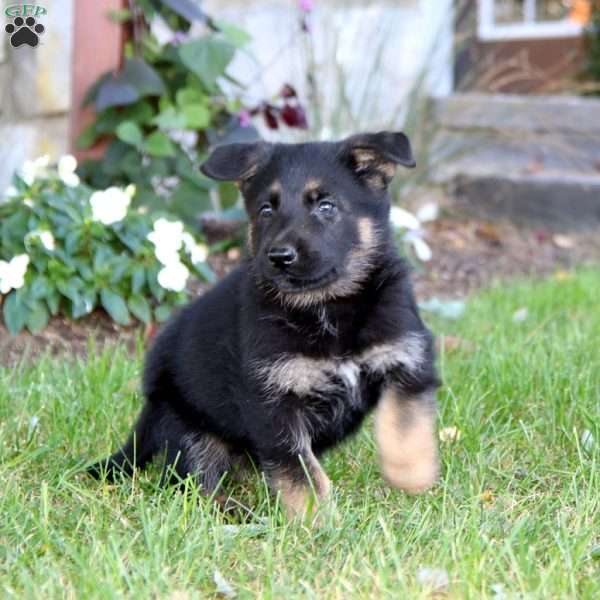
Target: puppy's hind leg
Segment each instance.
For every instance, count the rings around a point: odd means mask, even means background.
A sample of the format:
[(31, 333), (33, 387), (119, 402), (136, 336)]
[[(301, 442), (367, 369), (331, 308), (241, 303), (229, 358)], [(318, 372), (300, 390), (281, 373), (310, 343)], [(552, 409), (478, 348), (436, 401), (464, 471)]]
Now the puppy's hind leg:
[(149, 462), (156, 451), (152, 430), (155, 418), (153, 408), (147, 403), (143, 409), (133, 430), (124, 446), (111, 456), (88, 467), (87, 472), (95, 478), (100, 479), (105, 476), (107, 481), (113, 482), (119, 473), (131, 476), (136, 468), (143, 468)]
[(165, 463), (161, 480), (162, 485), (179, 482), (189, 476), (193, 477), (204, 494), (210, 495), (216, 492), (222, 479), (232, 466), (232, 458), (228, 446), (217, 436), (210, 433), (200, 432), (182, 431), (180, 435), (170, 437), (167, 443)]

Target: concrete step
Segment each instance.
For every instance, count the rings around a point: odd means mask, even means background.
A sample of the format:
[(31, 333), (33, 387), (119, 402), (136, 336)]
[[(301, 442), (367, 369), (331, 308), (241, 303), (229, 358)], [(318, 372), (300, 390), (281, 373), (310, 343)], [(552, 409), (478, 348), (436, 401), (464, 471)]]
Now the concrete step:
[(537, 134), (510, 135), (504, 132), (473, 132), (441, 130), (437, 136), (430, 152), (431, 180), (442, 184), (461, 174), (472, 176), (509, 174), (514, 175), (526, 175), (541, 171), (564, 172), (572, 174), (591, 175), (600, 174), (600, 137), (566, 134), (559, 136), (551, 133)]
[(457, 209), (482, 218), (506, 218), (520, 225), (540, 226), (555, 229), (582, 229), (600, 226), (600, 100), (563, 96), (519, 96), (463, 94), (433, 101), (433, 111), (437, 132), (429, 155), (430, 181), (449, 191)]
[(455, 94), (446, 98), (440, 98), (433, 101), (433, 113), (435, 121), (442, 127), (449, 130), (457, 129), (462, 130), (483, 129), (500, 131), (570, 133), (585, 135), (600, 135), (600, 100), (592, 98), (583, 98), (575, 96), (537, 96), (478, 94)]
[(600, 228), (600, 175), (584, 176), (580, 174), (571, 174), (546, 172), (529, 175), (518, 175), (504, 174), (500, 175), (456, 176), (448, 185), (447, 189), (453, 199), (453, 205), (460, 214), (486, 219), (506, 219), (520, 226), (541, 227), (559, 231)]

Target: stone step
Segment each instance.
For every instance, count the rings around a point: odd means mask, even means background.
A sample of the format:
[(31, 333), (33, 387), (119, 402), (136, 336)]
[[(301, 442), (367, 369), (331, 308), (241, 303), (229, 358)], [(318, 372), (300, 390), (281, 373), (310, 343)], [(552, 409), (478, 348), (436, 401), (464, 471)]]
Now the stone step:
[(448, 184), (447, 189), (453, 199), (453, 206), (460, 213), (473, 217), (487, 219), (506, 219), (518, 225), (533, 227), (542, 227), (558, 231), (591, 229), (600, 227), (600, 175), (588, 175), (545, 172), (528, 175), (480, 175), (476, 176), (458, 175)]
[(478, 94), (467, 94), (455, 94), (449, 97), (433, 100), (433, 116), (438, 125), (447, 130), (487, 130), (521, 132), (534, 132), (538, 133), (549, 132), (555, 135), (562, 133), (580, 134), (585, 136), (600, 135), (600, 99), (584, 98), (573, 96), (529, 96)]
[(524, 96), (469, 94), (458, 94), (433, 101), (433, 112), (437, 132), (429, 155), (430, 181), (447, 189), (453, 199), (456, 209), (481, 218), (504, 218), (520, 225), (545, 227), (558, 230), (600, 227), (600, 100), (566, 96)]
[(600, 174), (600, 136), (563, 134), (559, 136), (551, 133), (537, 134), (509, 135), (503, 132), (477, 132), (451, 131), (443, 130), (438, 133), (430, 153), (431, 179), (437, 183), (444, 183), (461, 174), (473, 176), (510, 174), (517, 175), (526, 175), (541, 171), (576, 173), (587, 175)]

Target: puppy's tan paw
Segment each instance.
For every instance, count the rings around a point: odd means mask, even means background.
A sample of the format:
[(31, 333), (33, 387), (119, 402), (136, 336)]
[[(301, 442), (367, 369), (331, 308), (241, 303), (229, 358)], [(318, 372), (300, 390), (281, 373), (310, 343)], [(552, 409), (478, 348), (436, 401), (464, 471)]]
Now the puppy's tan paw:
[(391, 485), (412, 495), (420, 494), (432, 488), (439, 481), (439, 466), (437, 460), (414, 464), (396, 464), (388, 462), (383, 462), (381, 466), (384, 478)]

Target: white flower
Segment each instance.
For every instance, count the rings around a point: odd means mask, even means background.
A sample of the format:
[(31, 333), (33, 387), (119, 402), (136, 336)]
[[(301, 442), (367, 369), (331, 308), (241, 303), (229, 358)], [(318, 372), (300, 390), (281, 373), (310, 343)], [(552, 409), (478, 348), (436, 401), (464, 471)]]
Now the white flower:
[(25, 198), (23, 201), (24, 204), (30, 208), (33, 208), (34, 204), (33, 200), (30, 198)]
[(390, 221), (396, 228), (400, 228), (412, 230), (420, 229), (420, 221), (411, 213), (397, 206), (392, 206), (390, 213)]
[(51, 251), (55, 249), (55, 239), (53, 235), (50, 231), (46, 230), (34, 230), (27, 234), (26, 239), (39, 239), (42, 244), (46, 250)]
[(19, 194), (18, 190), (13, 186), (11, 184), (5, 191), (4, 196), (7, 198), (12, 198), (18, 196)]
[(414, 230), (407, 232), (404, 238), (405, 241), (411, 244), (418, 259), (426, 263), (432, 259), (432, 252), (430, 247), (424, 240), (422, 236), (423, 235), (422, 230)]
[(81, 182), (75, 171), (77, 167), (77, 162), (74, 156), (70, 155), (65, 155), (60, 158), (58, 165), (58, 173), (61, 180), (69, 187), (76, 187)]
[(187, 252), (190, 256), (191, 261), (195, 264), (201, 262), (205, 262), (208, 256), (208, 248), (205, 244), (197, 243), (191, 234), (187, 232), (185, 232), (182, 237), (184, 246)]
[(147, 235), (147, 239), (151, 241), (155, 247), (155, 256), (164, 266), (180, 261), (179, 252), (182, 246), (184, 229), (183, 223), (179, 221), (169, 221), (163, 218), (155, 220), (153, 231)]
[(431, 202), (424, 205), (417, 211), (416, 216), (419, 222), (422, 223), (433, 221), (437, 219), (439, 215), (439, 208), (437, 204), (433, 202)]
[(125, 193), (131, 198), (133, 198), (136, 193), (137, 190), (135, 184), (128, 184), (125, 189)]
[(28, 160), (23, 164), (20, 174), (23, 181), (28, 185), (32, 185), (35, 180), (42, 176), (46, 176), (46, 170), (49, 164), (50, 159), (48, 155), (44, 155), (32, 161)]
[(408, 211), (396, 206), (392, 207), (390, 213), (390, 221), (395, 228), (408, 230), (403, 239), (407, 242), (411, 244), (416, 255), (422, 262), (429, 262), (432, 258), (432, 253), (431, 249), (424, 239), (424, 233), (422, 227), (423, 223), (434, 220), (438, 217), (438, 206), (434, 203), (429, 203), (420, 208), (416, 216)]
[(20, 289), (24, 284), (24, 280), (30, 260), (28, 255), (22, 254), (14, 257), (8, 262), (0, 260), (0, 294), (6, 294), (12, 289)]
[(166, 264), (158, 273), (158, 283), (165, 289), (177, 292), (180, 292), (184, 290), (189, 276), (189, 271), (185, 265), (178, 261)]
[(103, 191), (97, 191), (92, 194), (90, 198), (90, 202), (92, 209), (93, 219), (101, 222), (106, 225), (110, 225), (120, 221), (125, 218), (131, 199), (130, 195), (125, 191), (116, 187), (110, 187)]

